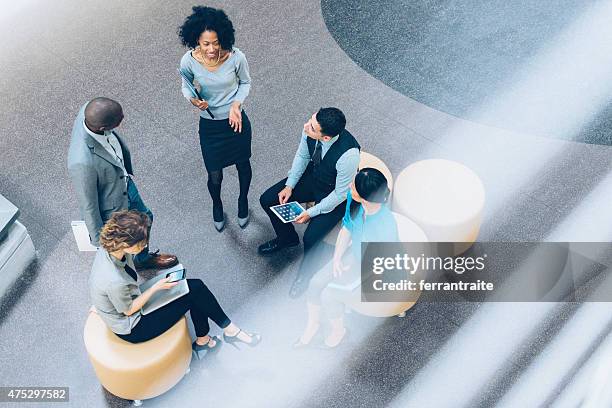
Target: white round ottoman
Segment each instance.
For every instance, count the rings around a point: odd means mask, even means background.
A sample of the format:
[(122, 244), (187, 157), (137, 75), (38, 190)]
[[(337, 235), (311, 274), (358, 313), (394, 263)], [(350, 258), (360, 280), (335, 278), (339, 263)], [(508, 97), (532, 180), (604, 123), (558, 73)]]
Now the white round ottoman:
[(393, 210), (408, 217), (420, 226), (425, 232), (430, 242), (454, 242), (463, 244), (455, 245), (453, 252), (457, 255), (467, 250), (476, 239), (480, 228), (485, 199), (484, 187), (480, 179), (474, 172), (464, 165), (453, 161), (442, 159), (431, 159), (417, 162), (404, 169), (397, 178), (395, 184), (393, 202)]

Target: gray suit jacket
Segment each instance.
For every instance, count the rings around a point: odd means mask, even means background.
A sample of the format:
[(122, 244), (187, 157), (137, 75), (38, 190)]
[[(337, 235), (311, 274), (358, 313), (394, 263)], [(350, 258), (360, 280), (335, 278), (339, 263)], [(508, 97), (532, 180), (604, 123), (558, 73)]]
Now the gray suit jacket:
[[(73, 127), (67, 162), (69, 171), (76, 191), (81, 215), (87, 226), (92, 244), (98, 246), (100, 230), (113, 212), (128, 208), (128, 199), (125, 176), (121, 168), (103, 146), (87, 133), (83, 125), (85, 105), (83, 106), (76, 117)], [(114, 132), (121, 145), (125, 167), (129, 175), (133, 175), (131, 159), (129, 150), (119, 135)]]

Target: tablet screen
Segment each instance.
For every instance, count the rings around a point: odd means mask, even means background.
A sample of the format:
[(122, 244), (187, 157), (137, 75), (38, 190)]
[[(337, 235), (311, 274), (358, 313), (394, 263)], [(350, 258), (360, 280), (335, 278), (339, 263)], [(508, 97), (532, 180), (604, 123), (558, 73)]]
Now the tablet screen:
[(298, 202), (294, 201), (292, 202), (280, 205), (272, 206), (271, 210), (285, 223), (291, 222), (297, 218), (301, 213), (305, 211), (303, 207), (302, 207)]

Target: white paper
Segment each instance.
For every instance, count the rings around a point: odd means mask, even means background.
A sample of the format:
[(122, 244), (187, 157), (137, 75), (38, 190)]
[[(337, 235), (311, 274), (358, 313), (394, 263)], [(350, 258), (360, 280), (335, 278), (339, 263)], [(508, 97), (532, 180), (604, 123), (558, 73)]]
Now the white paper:
[(71, 221), (72, 229), (79, 251), (84, 252), (94, 252), (98, 249), (91, 244), (87, 227), (84, 221)]

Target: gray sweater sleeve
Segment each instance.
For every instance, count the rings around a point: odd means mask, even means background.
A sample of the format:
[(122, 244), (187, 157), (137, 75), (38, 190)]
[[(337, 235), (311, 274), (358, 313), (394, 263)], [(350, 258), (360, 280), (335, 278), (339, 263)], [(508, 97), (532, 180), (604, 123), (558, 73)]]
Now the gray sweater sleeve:
[[(189, 51), (181, 59), (180, 64), (180, 68), (190, 80), (193, 85), (194, 76), (189, 60)], [(189, 100), (194, 97), (195, 97), (188, 86), (185, 79), (181, 76), (182, 89), (182, 93), (185, 98)]]
[(237, 52), (236, 65), (236, 74), (238, 78), (239, 83), (237, 92), (234, 99), (238, 100), (242, 104), (248, 95), (250, 91), (251, 85), (251, 80), (248, 63), (244, 54), (240, 51), (235, 51)]

